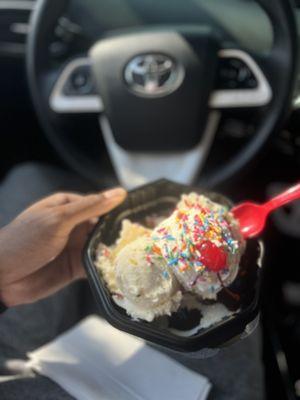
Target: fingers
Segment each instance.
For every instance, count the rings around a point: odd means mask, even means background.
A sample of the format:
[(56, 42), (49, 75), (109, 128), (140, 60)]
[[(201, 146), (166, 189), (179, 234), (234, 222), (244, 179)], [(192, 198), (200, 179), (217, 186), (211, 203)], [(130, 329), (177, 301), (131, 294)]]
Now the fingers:
[(68, 204), (75, 201), (81, 200), (85, 196), (78, 194), (74, 193), (70, 193), (64, 192), (66, 193), (56, 193), (41, 200), (34, 204), (32, 207), (37, 208), (50, 207), (54, 207), (63, 205)]
[(13, 307), (22, 304), (31, 303), (51, 295), (64, 287), (74, 281), (85, 277), (85, 272), (81, 263), (70, 264), (66, 255), (60, 262), (54, 261), (43, 268), (20, 280), (3, 288), (0, 292), (1, 301), (9, 307)]
[(60, 206), (59, 209), (69, 226), (73, 227), (81, 223), (94, 218), (102, 215), (108, 212), (114, 208), (122, 202), (125, 198), (127, 194), (125, 190), (121, 188), (116, 188), (99, 194), (89, 195), (71, 203)]

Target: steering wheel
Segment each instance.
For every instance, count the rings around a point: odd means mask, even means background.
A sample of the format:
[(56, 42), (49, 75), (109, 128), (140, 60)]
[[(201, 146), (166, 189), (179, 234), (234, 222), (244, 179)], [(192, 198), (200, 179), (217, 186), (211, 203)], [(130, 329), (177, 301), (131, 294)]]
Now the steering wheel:
[[(263, 0), (257, 1), (269, 18), (273, 31), (273, 42), (269, 51), (263, 54), (242, 46), (224, 30), (210, 24), (155, 24), (151, 26), (128, 27), (100, 32), (93, 43), (88, 42), (85, 51), (61, 62), (49, 56), (49, 49), (60, 20), (61, 30), (68, 24), (68, 34), (76, 35), (80, 28), (69, 21), (61, 19), (71, 0), (39, 0), (32, 17), (31, 30), (28, 39), (27, 66), (30, 88), (36, 110), (44, 129), (50, 140), (65, 160), (84, 176), (96, 183), (103, 182), (103, 158), (100, 151), (101, 141), (99, 124), (96, 131), (94, 125), (100, 123), (103, 138), (118, 178), (127, 188), (163, 177), (186, 183), (204, 183), (207, 187), (222, 183), (238, 173), (256, 156), (272, 133), (279, 128), (290, 105), (296, 71), (297, 47), (296, 27), (291, 3), (286, 0)], [(232, 117), (242, 109), (246, 113), (256, 110), (259, 114), (255, 131), (248, 140), (220, 165), (204, 168), (207, 159), (214, 159), (214, 142), (217, 138), (217, 130), (222, 114), (230, 109)], [(79, 125), (81, 133), (72, 134)], [(101, 10), (101, 0), (97, 4)], [(103, 6), (104, 18), (106, 10)]]

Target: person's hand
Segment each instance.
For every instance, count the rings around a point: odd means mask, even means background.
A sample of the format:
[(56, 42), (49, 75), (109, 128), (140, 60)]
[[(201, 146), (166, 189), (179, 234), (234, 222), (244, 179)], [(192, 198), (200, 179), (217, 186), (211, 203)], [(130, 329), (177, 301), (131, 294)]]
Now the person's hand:
[(81, 252), (88, 234), (94, 223), (95, 218), (106, 213), (121, 203), (126, 198), (126, 193), (121, 187), (103, 193), (84, 196), (70, 193), (59, 193), (43, 199), (27, 209), (8, 225), (0, 230), (0, 301), (9, 307), (32, 302), (48, 296), (75, 280), (85, 276), (81, 260)]

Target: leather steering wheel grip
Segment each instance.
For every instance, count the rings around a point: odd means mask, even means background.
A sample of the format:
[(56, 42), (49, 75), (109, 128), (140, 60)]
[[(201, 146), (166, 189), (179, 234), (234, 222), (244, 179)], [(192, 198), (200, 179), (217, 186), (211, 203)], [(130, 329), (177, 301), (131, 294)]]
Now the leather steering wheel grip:
[[(208, 187), (216, 186), (226, 181), (248, 165), (254, 159), (275, 131), (281, 127), (285, 117), (290, 108), (291, 100), (295, 84), (298, 47), (297, 28), (291, 0), (256, 0), (268, 14), (273, 27), (274, 37), (273, 47), (268, 55), (260, 56), (252, 53), (252, 56), (264, 72), (272, 88), (273, 97), (270, 103), (265, 107), (262, 122), (258, 124), (256, 133), (253, 137), (227, 164), (210, 171), (197, 182)], [(66, 140), (62, 131), (54, 125), (56, 115), (49, 107), (47, 90), (55, 84), (51, 68), (47, 44), (51, 37), (53, 30), (58, 19), (66, 9), (71, 0), (38, 0), (37, 5), (32, 15), (31, 31), (28, 37), (27, 56), (27, 70), (29, 85), (37, 115), (48, 138), (63, 159), (75, 170), (97, 185), (103, 182), (103, 175), (96, 164), (88, 157), (82, 154), (81, 149), (75, 146), (70, 140)], [(99, 0), (99, 8), (101, 5), (101, 0)]]

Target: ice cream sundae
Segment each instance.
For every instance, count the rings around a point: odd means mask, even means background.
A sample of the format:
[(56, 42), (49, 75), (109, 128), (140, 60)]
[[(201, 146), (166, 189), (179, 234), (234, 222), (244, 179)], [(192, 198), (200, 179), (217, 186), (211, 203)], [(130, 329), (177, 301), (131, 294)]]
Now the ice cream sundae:
[(245, 244), (239, 231), (239, 226), (227, 207), (213, 202), (204, 196), (193, 193), (183, 196), (170, 216), (158, 222), (153, 230), (139, 224), (124, 219), (118, 241), (112, 246), (100, 245), (97, 252), (95, 263), (107, 286), (116, 304), (125, 309), (128, 315), (135, 319), (145, 320), (149, 322), (160, 316), (170, 315), (178, 310), (184, 301), (184, 296), (192, 296), (199, 302), (209, 300), (214, 301), (221, 290), (229, 286), (237, 277), (240, 261), (245, 248)]

